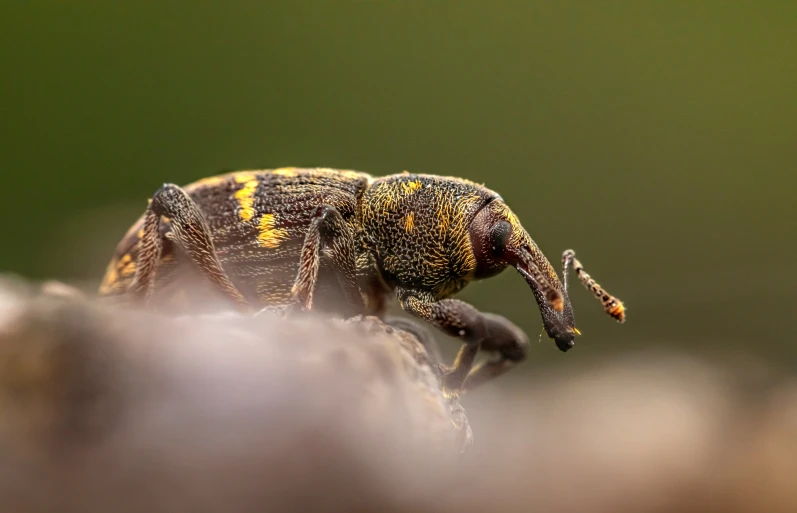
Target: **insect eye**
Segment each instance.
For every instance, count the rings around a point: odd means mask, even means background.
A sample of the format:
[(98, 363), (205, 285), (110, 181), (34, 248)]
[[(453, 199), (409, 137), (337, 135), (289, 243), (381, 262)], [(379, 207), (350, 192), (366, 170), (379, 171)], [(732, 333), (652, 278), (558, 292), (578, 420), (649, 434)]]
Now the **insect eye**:
[(490, 231), (491, 250), (494, 257), (501, 257), (504, 253), (512, 232), (512, 227), (509, 222), (502, 220), (494, 224)]

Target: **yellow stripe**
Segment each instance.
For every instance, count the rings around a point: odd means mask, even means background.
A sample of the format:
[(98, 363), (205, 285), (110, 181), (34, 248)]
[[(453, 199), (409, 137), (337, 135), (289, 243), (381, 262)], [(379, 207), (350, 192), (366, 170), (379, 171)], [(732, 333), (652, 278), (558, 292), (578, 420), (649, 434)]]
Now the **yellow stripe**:
[(240, 174), (235, 177), (236, 183), (242, 183), (243, 187), (237, 191), (234, 195), (239, 205), (239, 217), (244, 221), (250, 221), (255, 215), (254, 205), (255, 199), (255, 194), (259, 181), (254, 174)]
[(297, 176), (296, 167), (285, 167), (283, 168), (279, 168), (272, 171), (272, 174), (288, 177), (293, 177)]
[(278, 247), (280, 243), (288, 237), (287, 229), (281, 228), (275, 228), (276, 222), (276, 218), (274, 214), (264, 214), (260, 220), (259, 225), (259, 233), (257, 237), (258, 244), (262, 247), (270, 248), (274, 248)]

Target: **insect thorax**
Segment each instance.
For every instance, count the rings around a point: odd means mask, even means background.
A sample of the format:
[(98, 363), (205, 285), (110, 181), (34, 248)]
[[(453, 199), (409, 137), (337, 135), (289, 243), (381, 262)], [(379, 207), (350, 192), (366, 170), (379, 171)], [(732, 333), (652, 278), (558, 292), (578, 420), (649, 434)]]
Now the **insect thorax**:
[(471, 279), (477, 265), (470, 241), (469, 225), (478, 210), (497, 195), (488, 189), (463, 179), (426, 175), (402, 174), (375, 179), (363, 197), (362, 218), (364, 232), (370, 237), (378, 266), (386, 280), (393, 286), (432, 292), (438, 297), (449, 295), (461, 288)]

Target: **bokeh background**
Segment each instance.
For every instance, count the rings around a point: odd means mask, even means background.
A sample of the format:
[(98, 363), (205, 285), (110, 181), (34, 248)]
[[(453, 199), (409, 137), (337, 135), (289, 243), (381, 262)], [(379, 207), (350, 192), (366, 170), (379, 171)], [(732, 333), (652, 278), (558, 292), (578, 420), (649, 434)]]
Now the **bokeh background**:
[[(91, 2), (78, 1), (4, 2), (0, 16), (0, 160), (0, 270), (34, 279), (55, 278), (94, 287), (117, 241), (144, 208), (148, 197), (164, 182), (185, 183), (226, 170), (261, 167), (316, 166), (356, 169), (378, 175), (407, 171), (463, 176), (500, 191), (552, 262), (567, 248), (574, 248), (590, 273), (628, 304), (628, 323), (617, 326), (580, 287), (571, 294), (583, 337), (566, 358), (548, 342), (533, 345), (525, 375), (546, 366), (568, 364), (631, 349), (660, 347), (767, 361), (791, 371), (797, 364), (797, 205), (797, 2), (688, 1), (646, 2), (416, 0)], [(530, 291), (514, 271), (470, 287), (461, 296), (482, 309), (505, 314), (536, 339), (541, 323)]]

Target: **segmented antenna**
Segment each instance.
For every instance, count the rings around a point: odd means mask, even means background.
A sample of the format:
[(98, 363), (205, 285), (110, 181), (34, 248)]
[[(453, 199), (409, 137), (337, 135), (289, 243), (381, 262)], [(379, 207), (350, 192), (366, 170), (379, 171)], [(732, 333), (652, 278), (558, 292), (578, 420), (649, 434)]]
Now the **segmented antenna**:
[(576, 259), (574, 250), (568, 249), (562, 254), (563, 272), (563, 278), (565, 290), (567, 289), (567, 281), (568, 269), (571, 264), (581, 282), (587, 289), (591, 291), (596, 298), (600, 300), (606, 313), (622, 324), (625, 320), (625, 307), (621, 301), (604, 290), (590, 275), (585, 272), (582, 264)]

